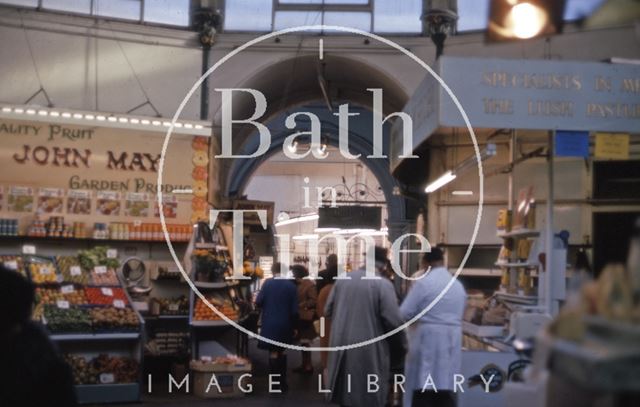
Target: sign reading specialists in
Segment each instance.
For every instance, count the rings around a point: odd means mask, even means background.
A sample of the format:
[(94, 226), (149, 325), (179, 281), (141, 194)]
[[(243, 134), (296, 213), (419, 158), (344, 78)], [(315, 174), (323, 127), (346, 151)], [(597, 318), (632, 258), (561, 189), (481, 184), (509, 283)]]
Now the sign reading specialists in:
[[(548, 129), (624, 132), (640, 131), (640, 66), (628, 64), (617, 64), (539, 60), (511, 60), (449, 57), (445, 56), (440, 59), (439, 74), (458, 97), (474, 127), (485, 128)], [(440, 86), (440, 97), (439, 122), (441, 126), (465, 126), (464, 121), (453, 102)]]

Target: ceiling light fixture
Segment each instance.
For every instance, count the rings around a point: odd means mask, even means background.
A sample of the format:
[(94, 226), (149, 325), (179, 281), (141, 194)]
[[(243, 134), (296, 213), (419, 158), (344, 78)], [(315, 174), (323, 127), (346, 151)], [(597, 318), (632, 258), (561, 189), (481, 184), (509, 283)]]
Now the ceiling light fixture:
[(276, 223), (275, 222), (275, 226), (283, 226), (297, 223), (311, 221), (319, 219), (319, 215), (315, 213), (311, 213), (303, 215), (293, 218), (284, 218)]
[[(473, 167), (478, 165), (477, 156), (474, 154), (461, 162), (452, 170), (446, 172), (434, 181), (427, 185), (425, 189), (425, 193), (431, 193), (439, 189), (445, 185), (456, 179), (457, 175)], [(496, 155), (497, 151), (496, 145), (493, 143), (488, 143), (480, 152), (480, 159), (483, 161)]]
[[(76, 111), (71, 110), (62, 112), (51, 108), (43, 107), (36, 105), (20, 105), (16, 106), (12, 105), (0, 104), (0, 117), (8, 119), (23, 114), (27, 114), (34, 117), (29, 120), (39, 121), (77, 124), (76, 120), (97, 120), (101, 122), (109, 122), (108, 127), (146, 129), (151, 126), (159, 126), (163, 124), (167, 127), (171, 127), (171, 121), (162, 121), (151, 117), (107, 114), (98, 112)], [(210, 131), (209, 124), (201, 121), (197, 123), (184, 121), (179, 121), (174, 124), (174, 132), (181, 134), (210, 136)], [(155, 128), (154, 131), (159, 132)]]

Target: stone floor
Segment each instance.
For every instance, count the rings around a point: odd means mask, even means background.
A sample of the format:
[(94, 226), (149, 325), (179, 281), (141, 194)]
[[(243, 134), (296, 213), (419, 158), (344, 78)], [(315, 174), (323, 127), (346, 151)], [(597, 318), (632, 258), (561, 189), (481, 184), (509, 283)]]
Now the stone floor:
[(324, 396), (318, 392), (318, 374), (320, 374), (319, 353), (312, 354), (316, 370), (313, 375), (302, 375), (291, 372), (292, 369), (300, 365), (300, 352), (288, 351), (289, 379), (290, 391), (282, 395), (268, 393), (267, 367), (267, 352), (257, 349), (254, 343), (250, 343), (250, 355), (253, 365), (253, 377), (252, 381), (254, 392), (241, 398), (227, 399), (202, 399), (195, 396), (179, 393), (168, 394), (166, 389), (155, 391), (150, 395), (143, 395), (142, 403), (130, 404), (120, 404), (116, 406), (129, 407), (160, 406), (165, 407), (179, 407), (213, 405), (220, 406), (257, 406), (276, 407), (297, 406), (312, 407), (321, 406), (326, 407), (330, 405), (324, 400)]

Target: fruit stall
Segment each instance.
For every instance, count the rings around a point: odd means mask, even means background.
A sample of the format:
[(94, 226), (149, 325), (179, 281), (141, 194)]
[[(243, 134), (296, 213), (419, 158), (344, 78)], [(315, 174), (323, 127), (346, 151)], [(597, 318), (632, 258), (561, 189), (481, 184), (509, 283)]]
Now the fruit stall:
[(141, 368), (143, 360), (144, 320), (132, 306), (132, 302), (117, 273), (120, 264), (113, 251), (105, 246), (98, 246), (92, 249), (82, 250), (75, 256), (6, 255), (0, 256), (0, 261), (8, 268), (13, 269), (30, 279), (35, 286), (36, 301), (32, 318), (46, 329), (72, 368), (79, 402), (85, 404), (99, 402), (123, 402), (138, 401), (141, 393)]

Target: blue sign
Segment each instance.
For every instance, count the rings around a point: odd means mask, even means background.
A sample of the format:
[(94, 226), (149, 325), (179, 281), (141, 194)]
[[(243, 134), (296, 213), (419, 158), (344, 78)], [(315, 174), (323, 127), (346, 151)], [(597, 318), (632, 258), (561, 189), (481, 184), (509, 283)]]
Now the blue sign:
[(589, 158), (589, 132), (573, 131), (556, 131), (555, 140), (555, 155), (561, 157), (578, 157)]

